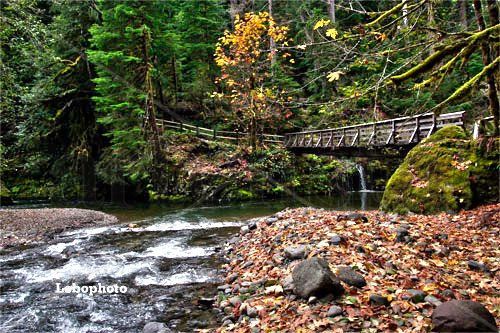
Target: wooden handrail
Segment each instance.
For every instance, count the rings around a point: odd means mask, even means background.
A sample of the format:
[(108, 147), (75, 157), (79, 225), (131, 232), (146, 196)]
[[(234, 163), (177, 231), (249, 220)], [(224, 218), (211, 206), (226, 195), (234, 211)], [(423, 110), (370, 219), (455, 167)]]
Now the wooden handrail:
[[(212, 138), (214, 140), (218, 139), (227, 140), (235, 140), (237, 141), (249, 134), (246, 132), (227, 131), (223, 130), (211, 129), (193, 125), (186, 123), (175, 121), (161, 119), (157, 119), (157, 123), (159, 124), (161, 129), (168, 128), (176, 130), (181, 130), (188, 131), (194, 133), (198, 136), (203, 136)], [(263, 139), (262, 141), (266, 143), (271, 143), (282, 144), (285, 138), (283, 135), (269, 134), (264, 133), (260, 135)]]
[[(448, 125), (456, 125), (463, 126), (463, 119), (464, 111), (443, 114), (436, 117), (434, 113), (428, 113), (360, 124), (327, 129), (296, 132), (285, 134), (285, 146), (292, 149), (297, 148), (322, 148), (333, 149), (346, 147), (369, 146), (399, 146), (412, 144), (418, 142), (423, 138), (430, 136), (436, 129)], [(328, 141), (323, 140), (323, 137), (327, 137)]]

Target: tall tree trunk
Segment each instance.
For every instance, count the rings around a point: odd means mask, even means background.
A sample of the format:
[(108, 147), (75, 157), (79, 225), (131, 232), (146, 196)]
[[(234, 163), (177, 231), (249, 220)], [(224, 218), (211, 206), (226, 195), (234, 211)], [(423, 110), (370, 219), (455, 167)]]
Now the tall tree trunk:
[(239, 15), (244, 12), (244, 10), (246, 6), (246, 0), (230, 0), (230, 5), (229, 12), (231, 20), (232, 27), (234, 28), (234, 21), (237, 15)]
[[(270, 39), (270, 43), (271, 61), (271, 66), (273, 66), (276, 62), (275, 54), (276, 50), (275, 42), (273, 38), (271, 36)], [(268, 0), (268, 7), (269, 15), (272, 20), (273, 17), (273, 0)]]
[(159, 131), (157, 124), (156, 113), (154, 101), (154, 89), (152, 81), (152, 65), (150, 61), (149, 51), (150, 43), (150, 36), (147, 30), (143, 29), (143, 66), (145, 66), (144, 81), (144, 88), (146, 93), (145, 110), (145, 119), (146, 125), (144, 129), (146, 134), (146, 140), (151, 140), (153, 144), (153, 167), (152, 178), (154, 186), (155, 186), (157, 190), (160, 184), (161, 172), (161, 163), (163, 162)]
[[(497, 1), (498, 0), (487, 0), (489, 17), (490, 21), (490, 26), (494, 26), (499, 24), (499, 19), (500, 21), (499, 14), (499, 5)], [(491, 49), (492, 57), (492, 59), (495, 59), (499, 54), (500, 50), (496, 47)], [(498, 78), (498, 71), (496, 71)]]
[(329, 17), (332, 23), (336, 23), (336, 15), (335, 4), (335, 0), (328, 0), (328, 3)]
[[(435, 16), (435, 10), (433, 0), (428, 0), (427, 5), (428, 26), (431, 28), (435, 28), (436, 27)], [(436, 35), (431, 29), (428, 34), (430, 40), (434, 40), (436, 37)], [(433, 52), (434, 48), (431, 46), (429, 49), (429, 55)]]
[(176, 64), (176, 60), (175, 53), (172, 57), (171, 61), (172, 73), (172, 78), (174, 86), (174, 103), (176, 104), (178, 100), (177, 95), (179, 89), (178, 88), (178, 81)]
[(460, 23), (464, 31), (465, 30), (468, 28), (468, 21), (467, 12), (468, 0), (458, 0), (459, 11)]
[[(162, 109), (165, 105), (164, 95), (162, 81), (161, 83), (161, 78), (157, 78), (156, 82), (157, 84), (159, 100), (162, 107)], [(158, 58), (156, 55), (154, 58), (154, 63), (156, 68), (158, 68)]]
[[(498, 72), (498, 69), (487, 74), (488, 94), (489, 110), (491, 114), (494, 118), (494, 131), (495, 136), (499, 136), (499, 124), (500, 108), (498, 96), (498, 92), (496, 87), (495, 78), (495, 73)], [(477, 23), (479, 30), (483, 30), (486, 29), (485, 21), (482, 12), (482, 6), (480, 0), (473, 0), (473, 4)], [(487, 41), (482, 41), (481, 46), (482, 60), (485, 67), (491, 64), (491, 58), (490, 49), (489, 45)], [(496, 8), (496, 16), (497, 17), (490, 17), (490, 23), (498, 22), (498, 8)], [(495, 11), (495, 10), (489, 8), (491, 16), (491, 10)], [(488, 7), (490, 7), (490, 3), (488, 3)]]

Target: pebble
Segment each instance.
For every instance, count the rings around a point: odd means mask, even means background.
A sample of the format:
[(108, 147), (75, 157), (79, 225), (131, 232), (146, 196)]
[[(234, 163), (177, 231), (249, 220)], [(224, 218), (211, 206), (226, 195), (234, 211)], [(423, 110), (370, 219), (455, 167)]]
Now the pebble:
[(448, 234), (444, 233), (439, 233), (435, 235), (435, 238), (439, 240), (447, 240), (448, 238)]
[(409, 234), (409, 232), (407, 228), (404, 228), (400, 226), (401, 227), (396, 228), (396, 232), (398, 236), (399, 235), (405, 236)]
[(274, 217), (269, 217), (268, 219), (267, 217), (266, 224), (269, 225), (270, 225), (278, 221), (278, 218)]
[(371, 304), (374, 305), (378, 306), (381, 305), (386, 305), (386, 306), (390, 304), (389, 300), (385, 297), (378, 294), (371, 294), (369, 298)]
[(441, 294), (443, 297), (455, 299), (456, 297), (453, 291), (454, 290), (448, 289), (444, 289), (446, 290), (443, 290)]
[(354, 270), (350, 267), (346, 266), (342, 266), (337, 268), (337, 275), (340, 280), (345, 283), (351, 286), (353, 286), (359, 288), (366, 286), (366, 281), (363, 276)]
[(330, 239), (329, 243), (333, 245), (339, 245), (342, 241), (342, 237), (338, 235), (333, 235)]
[(229, 303), (234, 306), (239, 306), (242, 302), (241, 298), (237, 296), (236, 296), (229, 298)]
[(334, 317), (342, 314), (343, 311), (341, 307), (336, 305), (334, 305), (330, 307), (327, 313), (327, 316), (330, 317)]
[(444, 256), (448, 256), (450, 253), (450, 249), (448, 247), (444, 246), (440, 248), (439, 253), (440, 255)]
[(442, 304), (442, 302), (438, 299), (435, 297), (431, 295), (427, 295), (424, 299), (426, 302), (436, 307)]
[(471, 260), (470, 259), (467, 263), (469, 268), (472, 270), (482, 271), (485, 272), (489, 271), (486, 265), (477, 261)]
[(316, 296), (310, 296), (308, 300), (308, 304), (312, 304), (316, 302), (318, 299)]
[(258, 316), (258, 312), (256, 308), (248, 306), (247, 305), (246, 311), (247, 315), (251, 318), (256, 318)]
[(409, 236), (408, 229), (402, 228), (403, 227), (398, 227), (396, 230), (396, 241), (399, 242), (409, 242)]
[(410, 289), (406, 291), (407, 295), (403, 296), (403, 299), (410, 299), (412, 302), (417, 303), (423, 302), (425, 298), (427, 295), (426, 293), (420, 290), (414, 289)]
[(356, 252), (361, 253), (366, 253), (366, 251), (363, 247), (363, 246), (358, 245), (356, 248)]
[(248, 261), (246, 262), (241, 266), (243, 270), (244, 269), (247, 268), (253, 265), (254, 264), (253, 261)]
[(249, 231), (250, 230), (255, 230), (257, 228), (257, 224), (256, 222), (252, 222), (248, 224)]
[(239, 275), (237, 274), (239, 273), (234, 273), (230, 275), (229, 275), (226, 280), (227, 284), (228, 282), (229, 284), (235, 282)]
[(285, 248), (284, 253), (285, 251), (285, 257), (291, 260), (303, 259), (304, 258), (308, 255), (309, 251), (309, 250), (308, 246), (304, 245), (300, 245), (296, 246), (292, 246)]
[(223, 284), (225, 285), (221, 285), (217, 287), (218, 292), (219, 291), (223, 291), (229, 288), (230, 288), (232, 287), (228, 284)]
[(250, 230), (248, 226), (242, 226), (240, 230), (240, 233), (243, 235), (247, 234), (247, 232), (248, 234)]

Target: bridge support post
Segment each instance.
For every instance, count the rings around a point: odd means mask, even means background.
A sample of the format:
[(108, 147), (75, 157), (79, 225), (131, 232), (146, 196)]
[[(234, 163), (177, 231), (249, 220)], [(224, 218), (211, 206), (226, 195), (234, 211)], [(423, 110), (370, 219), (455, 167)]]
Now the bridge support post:
[(432, 118), (432, 125), (428, 132), (427, 137), (430, 137), (433, 133), (435, 131), (436, 125), (436, 117), (435, 113), (433, 113)]
[(372, 144), (376, 138), (376, 123), (373, 123), (373, 127), (372, 134), (371, 134), (369, 139), (368, 141), (368, 145)]
[(392, 139), (393, 143), (396, 143), (395, 137), (396, 133), (396, 127), (394, 119), (391, 123), (391, 132), (390, 132), (388, 137), (386, 141), (386, 145), (388, 145), (391, 141)]

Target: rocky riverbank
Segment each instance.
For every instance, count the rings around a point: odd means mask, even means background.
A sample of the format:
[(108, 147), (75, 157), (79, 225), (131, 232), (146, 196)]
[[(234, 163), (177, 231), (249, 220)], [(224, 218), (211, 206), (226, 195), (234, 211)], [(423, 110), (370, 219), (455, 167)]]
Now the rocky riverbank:
[(400, 216), (374, 211), (358, 213), (331, 211), (310, 208), (288, 209), (243, 227), (239, 237), (232, 239), (225, 248), (228, 259), (225, 284), (219, 287), (218, 306), (224, 314), (219, 332), (299, 331), (304, 332), (333, 331), (392, 331), (419, 332), (434, 329), (441, 331), (455, 331), (461, 328), (467, 331), (495, 331), (495, 318), (499, 317), (499, 291), (500, 203), (454, 214)]
[(114, 216), (102, 212), (84, 209), (68, 208), (43, 208), (41, 209), (0, 209), (0, 249), (13, 246), (23, 245), (27, 245), (49, 239), (55, 234), (73, 229), (98, 225), (105, 225), (118, 223), (118, 219)]

